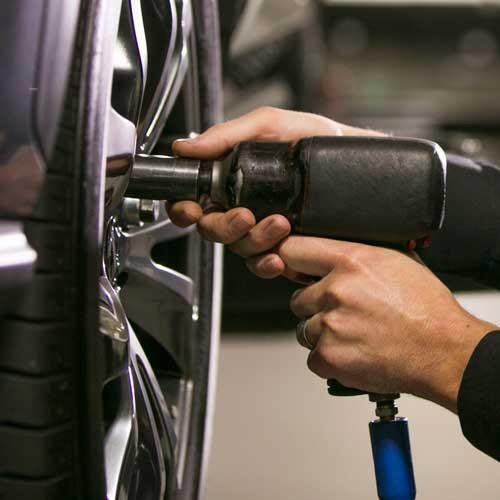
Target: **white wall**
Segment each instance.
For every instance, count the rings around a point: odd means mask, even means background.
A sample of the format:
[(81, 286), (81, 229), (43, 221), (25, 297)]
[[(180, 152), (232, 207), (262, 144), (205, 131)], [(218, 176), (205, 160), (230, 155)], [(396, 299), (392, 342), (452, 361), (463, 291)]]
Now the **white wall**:
[[(256, 335), (225, 336), (221, 347), (218, 396), (214, 440), (208, 488), (208, 500), (355, 500), (376, 498), (367, 424), (373, 414), (373, 405), (364, 397), (342, 399), (330, 397), (326, 392), (325, 383), (309, 373), (305, 365), (305, 351), (295, 343), (294, 332), (271, 336)], [(500, 465), (473, 448), (462, 436), (457, 417), (436, 406), (409, 396), (403, 396), (399, 401), (400, 414), (409, 418), (414, 462), (419, 500), (491, 500), (500, 498)], [(461, 299), (472, 312), (500, 324), (500, 297), (496, 294), (476, 294)]]

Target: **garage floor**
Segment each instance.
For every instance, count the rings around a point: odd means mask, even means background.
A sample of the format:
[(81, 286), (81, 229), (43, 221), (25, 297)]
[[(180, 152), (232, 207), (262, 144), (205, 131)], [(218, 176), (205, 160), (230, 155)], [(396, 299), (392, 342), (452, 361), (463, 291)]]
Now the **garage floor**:
[[(367, 423), (374, 411), (365, 397), (339, 399), (328, 396), (324, 382), (309, 373), (305, 365), (305, 351), (295, 343), (293, 331), (268, 336), (247, 334), (225, 334), (221, 345), (219, 378), (214, 441), (208, 487), (208, 500), (360, 500), (376, 498)], [(410, 396), (403, 396), (399, 401), (400, 413), (410, 419), (412, 446), (419, 500), (492, 500), (499, 498), (498, 464), (470, 446), (462, 436), (457, 418), (443, 409)], [(463, 294), (459, 299), (470, 310), (488, 320), (500, 323), (500, 296), (494, 292)]]

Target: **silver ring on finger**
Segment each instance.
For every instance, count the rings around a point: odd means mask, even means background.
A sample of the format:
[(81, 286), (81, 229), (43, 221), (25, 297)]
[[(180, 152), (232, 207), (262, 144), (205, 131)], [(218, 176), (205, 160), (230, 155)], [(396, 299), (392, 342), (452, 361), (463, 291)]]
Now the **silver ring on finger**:
[(300, 322), (297, 326), (297, 334), (298, 338), (302, 339), (303, 343), (304, 346), (312, 351), (315, 347), (315, 345), (311, 342), (307, 336), (307, 324), (308, 320), (307, 319), (305, 320)]

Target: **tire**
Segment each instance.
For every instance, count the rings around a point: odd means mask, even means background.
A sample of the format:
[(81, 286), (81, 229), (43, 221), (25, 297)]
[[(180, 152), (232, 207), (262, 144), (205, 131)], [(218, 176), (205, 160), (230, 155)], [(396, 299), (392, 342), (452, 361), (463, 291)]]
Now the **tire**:
[[(116, 92), (123, 90), (106, 57), (113, 46), (108, 37), (120, 36), (123, 21), (138, 4), (133, 1), (84, 0), (82, 4), (70, 78), (55, 151), (48, 166), (46, 180), (34, 215), (25, 222), (25, 233), (38, 255), (35, 275), (19, 306), (2, 321), (0, 340), (0, 450), (0, 498), (4, 500), (30, 500), (143, 498), (198, 499), (202, 495), (209, 440), (219, 315), (220, 250), (198, 238), (192, 231), (183, 232), (173, 229), (159, 203), (155, 204), (155, 219), (146, 224), (138, 220), (135, 228), (123, 213), (135, 202), (123, 199), (126, 173), (111, 205), (105, 200), (110, 185), (117, 180), (110, 178), (109, 143), (104, 138), (113, 132), (108, 112)], [(197, 320), (191, 320), (192, 311), (182, 302), (183, 315), (173, 306), (176, 320), (186, 328), (185, 335), (200, 340), (189, 345), (189, 363), (173, 375), (160, 368), (170, 353), (140, 325), (141, 319), (134, 316), (139, 307), (133, 298), (149, 292), (134, 283), (134, 269), (132, 263), (116, 269), (108, 258), (115, 245), (148, 231), (152, 234), (169, 226), (167, 242), (160, 240), (154, 250), (161, 271), (183, 260), (192, 263), (184, 270), (195, 285)], [(171, 89), (171, 108), (166, 111), (145, 152), (158, 148), (165, 136), (186, 133), (193, 130), (168, 130), (188, 104), (201, 129), (220, 119), (220, 68), (216, 16), (213, 1), (193, 1), (194, 24), (188, 42), (197, 58), (191, 58), (185, 75), (177, 88)], [(129, 422), (124, 416), (123, 406), (132, 405), (134, 416), (144, 406), (143, 424), (130, 417), (131, 430), (116, 440), (117, 429)], [(190, 388), (189, 410), (184, 413), (169, 398), (180, 391), (176, 385)], [(179, 103), (190, 95), (185, 86), (197, 86), (196, 102)], [(131, 120), (141, 138), (139, 120), (148, 114), (138, 111)], [(178, 442), (184, 442), (181, 474)], [(123, 456), (117, 457), (116, 446), (123, 446)], [(149, 451), (148, 441), (153, 451), (146, 460), (143, 450)], [(178, 290), (168, 291), (178, 302)], [(141, 474), (150, 480), (146, 488)]]

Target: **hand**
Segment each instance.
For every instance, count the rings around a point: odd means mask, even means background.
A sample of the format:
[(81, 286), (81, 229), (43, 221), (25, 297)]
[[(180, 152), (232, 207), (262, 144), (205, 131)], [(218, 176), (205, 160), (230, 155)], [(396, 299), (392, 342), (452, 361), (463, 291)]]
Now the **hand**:
[[(216, 125), (194, 139), (176, 141), (173, 146), (174, 152), (181, 156), (206, 159), (216, 159), (226, 154), (239, 142), (249, 140), (285, 141), (294, 142), (304, 137), (316, 135), (383, 135), (377, 132), (359, 129), (340, 124), (322, 116), (306, 113), (263, 107), (234, 120)], [(204, 214), (201, 207), (196, 203), (188, 201), (180, 201), (169, 207), (169, 214), (173, 222), (183, 228), (197, 222), (200, 233), (210, 240), (224, 243), (230, 245), (231, 250), (245, 258), (259, 256), (248, 261), (249, 268), (261, 278), (273, 278), (285, 272), (285, 266), (282, 260), (272, 249), (290, 233), (290, 225), (285, 217), (278, 215), (269, 216), (257, 224), (254, 215), (246, 208), (235, 208), (225, 213), (215, 212)]]
[[(295, 271), (321, 277), (319, 281), (295, 293), (291, 301), (291, 310), (301, 318), (309, 318), (306, 323), (306, 340), (314, 347), (309, 354), (308, 367), (322, 378), (334, 378), (346, 386), (377, 393), (408, 392), (435, 402), (455, 412), (457, 396), (463, 372), (476, 345), (487, 332), (496, 329), (495, 325), (475, 318), (461, 307), (450, 292), (422, 263), (398, 251), (347, 242), (305, 237), (290, 237), (280, 245), (279, 254), (286, 266)], [(299, 342), (307, 348), (304, 338), (298, 338)]]

